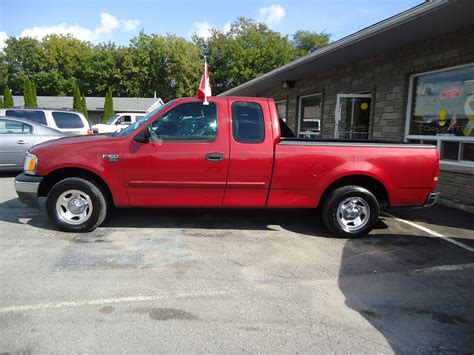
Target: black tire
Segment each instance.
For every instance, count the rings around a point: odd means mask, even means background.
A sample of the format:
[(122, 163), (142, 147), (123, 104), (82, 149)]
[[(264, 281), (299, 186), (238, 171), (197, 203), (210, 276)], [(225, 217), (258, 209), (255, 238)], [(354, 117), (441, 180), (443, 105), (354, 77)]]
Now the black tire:
[[(46, 204), (46, 208), (49, 219), (58, 229), (68, 232), (90, 232), (97, 228), (106, 218), (108, 210), (108, 205), (105, 193), (101, 189), (99, 186), (90, 181), (79, 178), (67, 178), (56, 183), (50, 191), (47, 197)], [(86, 204), (93, 208), (91, 208), (90, 213), (85, 221), (81, 223), (79, 219), (73, 222), (78, 224), (68, 223), (67, 219), (61, 217), (56, 205), (61, 195), (70, 190), (78, 190), (91, 201)]]
[[(323, 221), (329, 230), (335, 235), (341, 237), (355, 238), (367, 235), (375, 226), (378, 222), (380, 210), (379, 204), (375, 196), (368, 190), (359, 186), (350, 185), (338, 188), (332, 191), (323, 203), (322, 214)], [(355, 223), (351, 221), (347, 224), (344, 223), (343, 213), (340, 211), (338, 217), (338, 209), (348, 205), (343, 203), (352, 197), (357, 203), (355, 208), (363, 221), (364, 214), (366, 218), (365, 222), (358, 227)], [(350, 225), (352, 223), (355, 225)]]

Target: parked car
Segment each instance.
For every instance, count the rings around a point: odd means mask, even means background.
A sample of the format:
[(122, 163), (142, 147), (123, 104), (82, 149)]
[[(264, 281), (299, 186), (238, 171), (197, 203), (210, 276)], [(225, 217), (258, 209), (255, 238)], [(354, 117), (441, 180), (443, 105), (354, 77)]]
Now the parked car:
[(62, 110), (39, 108), (9, 108), (7, 109), (0, 109), (0, 115), (12, 117), (24, 118), (37, 123), (53, 128), (70, 135), (75, 135), (79, 134), (84, 135), (93, 133), (89, 123), (82, 113), (70, 110)]
[(112, 133), (123, 130), (125, 128), (134, 123), (138, 120), (142, 118), (146, 115), (145, 113), (141, 114), (135, 113), (117, 113), (104, 123), (102, 124), (96, 124), (92, 126), (93, 133)]
[(378, 222), (380, 206), (430, 205), (436, 201), (435, 189), (439, 172), (438, 150), (432, 145), (383, 143), (371, 141), (353, 142), (333, 140), (307, 140), (291, 137), (282, 137), (276, 106), (272, 99), (241, 97), (212, 97), (207, 105), (195, 98), (174, 99), (117, 134), (77, 137), (43, 143), (30, 149), (25, 160), (25, 172), (15, 177), (16, 190), (20, 200), (28, 204), (36, 205), (38, 196), (46, 197), (46, 209), (51, 222), (62, 230), (76, 232), (92, 231), (103, 222), (111, 205), (122, 207), (162, 207), (315, 208), (320, 205), (325, 224), (336, 236), (357, 237), (367, 234)]
[(34, 145), (45, 141), (60, 138), (66, 135), (59, 131), (28, 120), (11, 117), (0, 116), (0, 171), (15, 171), (22, 170), (26, 151)]

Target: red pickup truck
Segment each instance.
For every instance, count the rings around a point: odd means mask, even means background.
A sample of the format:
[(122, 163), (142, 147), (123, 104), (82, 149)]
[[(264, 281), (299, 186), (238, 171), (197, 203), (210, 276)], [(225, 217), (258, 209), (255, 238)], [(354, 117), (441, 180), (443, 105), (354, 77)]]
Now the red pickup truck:
[(287, 126), (279, 120), (273, 99), (241, 97), (211, 97), (208, 105), (195, 98), (183, 98), (170, 101), (119, 133), (84, 137), (65, 138), (40, 144), (31, 148), (25, 157), (24, 172), (15, 178), (16, 190), (21, 201), (30, 205), (36, 205), (38, 197), (46, 197), (46, 209), (51, 222), (61, 230), (75, 232), (85, 232), (93, 230), (102, 223), (111, 207), (197, 207), (242, 208), (315, 208), (320, 206), (325, 224), (335, 235), (353, 237), (366, 235), (378, 222), (380, 205), (427, 205), (436, 202), (435, 190), (439, 172), (439, 161), (436, 147), (430, 145), (310, 140), (296, 139)]

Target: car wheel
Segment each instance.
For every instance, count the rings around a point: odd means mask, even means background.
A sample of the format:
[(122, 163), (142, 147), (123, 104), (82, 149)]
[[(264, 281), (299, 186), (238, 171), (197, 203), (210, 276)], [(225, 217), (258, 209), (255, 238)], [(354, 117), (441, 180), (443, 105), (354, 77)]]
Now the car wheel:
[(323, 221), (327, 227), (334, 235), (344, 237), (354, 238), (366, 235), (373, 229), (378, 222), (380, 209), (379, 204), (375, 196), (368, 190), (359, 186), (343, 186), (332, 191), (324, 202), (322, 212)]
[(100, 187), (89, 181), (79, 178), (67, 178), (55, 184), (47, 196), (46, 205), (47, 213), (50, 220), (59, 230), (70, 232), (88, 232), (94, 230), (105, 220), (107, 213), (107, 202), (105, 196)]

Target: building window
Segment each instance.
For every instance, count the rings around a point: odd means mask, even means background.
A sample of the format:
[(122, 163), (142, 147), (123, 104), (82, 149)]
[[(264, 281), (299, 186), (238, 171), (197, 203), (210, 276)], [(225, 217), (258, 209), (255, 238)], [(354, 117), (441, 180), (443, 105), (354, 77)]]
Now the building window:
[(432, 142), (437, 144), (441, 160), (453, 164), (474, 166), (474, 74), (474, 64), (451, 68), (412, 76), (410, 80), (409, 105), (407, 111), (407, 126), (406, 139), (410, 141), (422, 140), (426, 143)]
[(322, 94), (314, 94), (312, 95), (303, 96), (299, 98), (298, 131), (298, 137), (305, 138), (316, 138), (320, 136), (321, 127), (322, 111)]
[(287, 101), (286, 99), (284, 100), (279, 100), (275, 102), (276, 104), (277, 109), (279, 118), (285, 122), (287, 122)]

